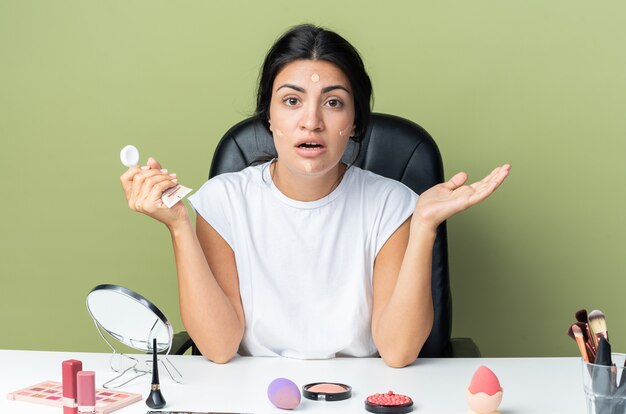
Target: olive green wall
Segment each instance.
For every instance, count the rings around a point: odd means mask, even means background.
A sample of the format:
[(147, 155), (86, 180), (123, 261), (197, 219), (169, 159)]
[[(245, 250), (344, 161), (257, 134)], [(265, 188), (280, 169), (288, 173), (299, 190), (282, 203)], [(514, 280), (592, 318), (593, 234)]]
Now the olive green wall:
[(212, 152), (221, 133), (251, 112), (256, 78), (263, 55), (274, 39), (291, 25), (310, 21), (339, 31), (362, 52), (375, 87), (375, 110), (405, 116), (423, 125), (439, 142), (448, 175), (464, 168), (476, 179), (501, 162), (513, 163), (511, 179), (487, 203), (449, 221), (455, 336), (473, 336), (486, 356), (534, 356), (575, 355), (576, 347), (564, 334), (579, 307), (604, 309), (616, 349), (626, 352), (626, 317), (625, 192), (626, 116), (626, 4), (623, 0), (427, 1), (386, 2), (340, 1), (287, 1), (55, 0), (0, 0), (0, 165), (2, 169), (0, 259), (0, 348), (91, 351), (105, 351), (84, 306), (85, 295), (98, 283), (117, 283), (138, 291), (157, 303), (179, 329), (177, 286), (169, 237), (164, 227), (127, 209), (117, 178), (124, 171), (118, 159), (120, 147), (133, 142), (145, 156), (154, 155), (185, 184), (197, 189), (206, 177)]

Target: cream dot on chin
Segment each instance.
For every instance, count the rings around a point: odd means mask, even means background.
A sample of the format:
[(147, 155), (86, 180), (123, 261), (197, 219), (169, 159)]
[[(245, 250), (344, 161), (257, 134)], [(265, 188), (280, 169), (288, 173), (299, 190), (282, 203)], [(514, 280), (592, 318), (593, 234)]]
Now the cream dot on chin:
[(312, 163), (309, 162), (305, 164), (305, 170), (307, 173), (311, 173), (313, 169), (313, 167)]

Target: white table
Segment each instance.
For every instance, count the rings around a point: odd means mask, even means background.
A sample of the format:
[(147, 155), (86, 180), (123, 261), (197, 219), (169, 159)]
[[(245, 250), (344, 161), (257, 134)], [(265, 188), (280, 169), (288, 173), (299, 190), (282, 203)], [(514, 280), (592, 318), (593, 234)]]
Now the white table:
[[(171, 359), (184, 376), (185, 384), (177, 384), (161, 371), (161, 389), (168, 403), (164, 410), (183, 410), (254, 413), (288, 413), (272, 406), (266, 395), (267, 385), (277, 377), (287, 377), (300, 386), (308, 383), (322, 381), (338, 382), (351, 385), (353, 389), (352, 399), (336, 402), (312, 401), (304, 399), (295, 412), (324, 413), (367, 413), (364, 409), (364, 401), (368, 395), (392, 390), (397, 393), (408, 395), (415, 401), (414, 412), (418, 414), (467, 413), (465, 393), (474, 372), (481, 364), (492, 369), (500, 379), (504, 395), (500, 410), (500, 414), (585, 413), (585, 405), (581, 375), (581, 364), (578, 358), (493, 358), (471, 359), (422, 359), (407, 368), (399, 369), (390, 368), (379, 358), (345, 358), (329, 360), (302, 361), (283, 358), (236, 358), (227, 364), (221, 365), (212, 363), (202, 357), (172, 355)], [(47, 380), (61, 381), (61, 362), (67, 359), (80, 359), (83, 363), (83, 369), (96, 371), (97, 387), (115, 375), (109, 367), (109, 354), (0, 350), (0, 414), (59, 414), (61, 409), (5, 399), (7, 393)], [(150, 377), (146, 376), (122, 388), (123, 391), (141, 393), (145, 400), (149, 390)], [(148, 408), (142, 401), (117, 411), (121, 414), (138, 413), (145, 414)]]

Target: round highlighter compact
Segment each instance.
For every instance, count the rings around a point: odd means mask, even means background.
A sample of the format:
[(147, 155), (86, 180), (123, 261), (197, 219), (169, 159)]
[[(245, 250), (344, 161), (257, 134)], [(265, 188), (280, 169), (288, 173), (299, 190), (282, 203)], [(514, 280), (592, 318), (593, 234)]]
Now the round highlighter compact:
[(304, 397), (311, 400), (332, 401), (339, 401), (347, 399), (351, 397), (352, 389), (350, 386), (338, 383), (321, 382), (307, 384), (302, 387), (302, 393)]
[(370, 412), (375, 413), (386, 414), (390, 413), (397, 414), (402, 414), (411, 412), (413, 408), (413, 402), (411, 398), (407, 396), (399, 394), (394, 394), (391, 390), (384, 394), (375, 394), (368, 397), (365, 402), (365, 409)]

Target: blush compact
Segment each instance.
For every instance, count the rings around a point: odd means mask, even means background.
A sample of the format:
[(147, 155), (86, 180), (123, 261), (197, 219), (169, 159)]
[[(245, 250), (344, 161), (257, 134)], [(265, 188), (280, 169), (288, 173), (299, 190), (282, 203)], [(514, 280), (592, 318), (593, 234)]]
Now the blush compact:
[(393, 393), (393, 391), (388, 391), (387, 393), (370, 395), (365, 402), (365, 409), (369, 412), (383, 414), (402, 414), (411, 412), (413, 409), (413, 402), (411, 398), (407, 396)]
[(303, 397), (311, 400), (330, 401), (338, 401), (345, 400), (351, 397), (352, 389), (349, 385), (339, 383), (323, 382), (318, 382), (305, 385), (302, 388)]

